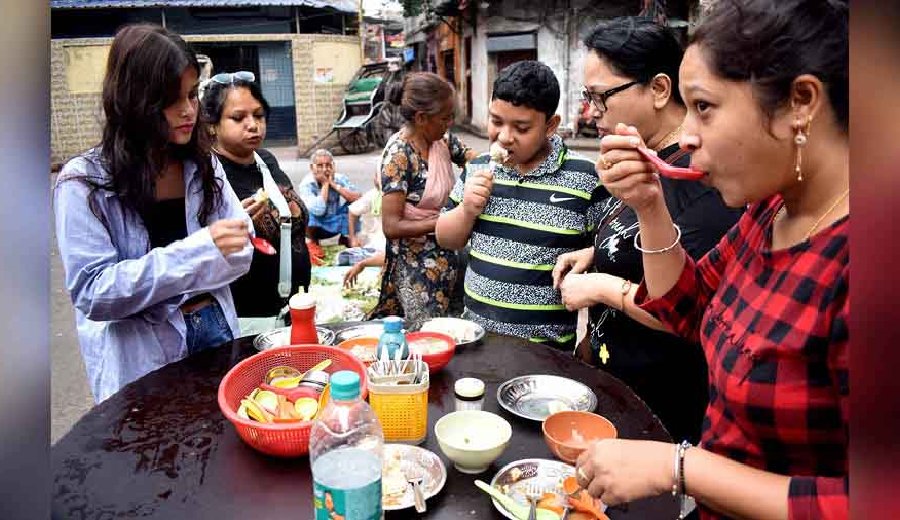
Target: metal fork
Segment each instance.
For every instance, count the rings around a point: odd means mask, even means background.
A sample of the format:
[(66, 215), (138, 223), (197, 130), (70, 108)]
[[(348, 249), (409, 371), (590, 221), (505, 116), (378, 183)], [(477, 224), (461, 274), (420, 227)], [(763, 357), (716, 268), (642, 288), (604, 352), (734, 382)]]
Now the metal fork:
[(537, 520), (536, 507), (537, 502), (541, 495), (541, 490), (535, 483), (530, 483), (525, 486), (523, 490), (525, 497), (529, 500), (530, 506), (528, 520)]

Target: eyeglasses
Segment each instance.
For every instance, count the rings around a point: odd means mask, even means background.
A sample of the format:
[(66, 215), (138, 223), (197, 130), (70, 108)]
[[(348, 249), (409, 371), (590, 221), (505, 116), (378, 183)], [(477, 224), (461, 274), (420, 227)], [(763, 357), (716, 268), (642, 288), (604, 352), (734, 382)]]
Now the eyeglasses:
[(584, 100), (592, 104), (601, 112), (607, 111), (606, 101), (613, 95), (641, 82), (637, 81), (632, 81), (622, 85), (597, 93), (590, 91), (587, 87), (583, 87), (582, 92), (582, 96)]
[(224, 85), (234, 84), (235, 80), (236, 80), (254, 83), (256, 78), (254, 72), (244, 71), (238, 71), (233, 73), (220, 73), (215, 75), (210, 78), (210, 81)]

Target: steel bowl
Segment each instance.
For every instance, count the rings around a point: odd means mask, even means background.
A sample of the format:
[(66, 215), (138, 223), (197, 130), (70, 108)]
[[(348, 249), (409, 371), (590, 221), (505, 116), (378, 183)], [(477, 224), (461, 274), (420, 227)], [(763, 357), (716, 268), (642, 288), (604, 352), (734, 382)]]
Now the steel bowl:
[(536, 421), (543, 421), (554, 412), (567, 409), (571, 410), (591, 412), (596, 408), (598, 400), (595, 394), (584, 384), (564, 377), (551, 375), (525, 375), (506, 381), (499, 386), (497, 392), (497, 400), (502, 407), (514, 415)]
[[(253, 347), (260, 351), (264, 351), (272, 348), (286, 345), (290, 345), (290, 327), (283, 327), (260, 334), (253, 339)], [(335, 333), (331, 330), (320, 326), (316, 327), (318, 335), (319, 344), (328, 346), (333, 345), (335, 337)]]

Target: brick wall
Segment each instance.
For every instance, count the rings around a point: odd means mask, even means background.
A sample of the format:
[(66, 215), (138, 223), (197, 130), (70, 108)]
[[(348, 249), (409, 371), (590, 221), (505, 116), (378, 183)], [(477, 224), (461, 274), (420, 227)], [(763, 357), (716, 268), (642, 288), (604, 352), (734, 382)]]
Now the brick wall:
[[(341, 110), (346, 84), (317, 84), (313, 81), (314, 69), (312, 55), (315, 42), (346, 42), (360, 44), (357, 36), (306, 34), (263, 35), (218, 35), (184, 36), (188, 42), (240, 42), (291, 41), (293, 58), (298, 149), (304, 150), (328, 133)], [(66, 73), (66, 46), (111, 45), (112, 38), (93, 38), (89, 39), (61, 39), (51, 41), (51, 164), (58, 166), (69, 158), (97, 144), (101, 136), (102, 114), (100, 93), (86, 94), (74, 94), (69, 91)], [(322, 146), (331, 147), (336, 146), (336, 141), (332, 138)]]

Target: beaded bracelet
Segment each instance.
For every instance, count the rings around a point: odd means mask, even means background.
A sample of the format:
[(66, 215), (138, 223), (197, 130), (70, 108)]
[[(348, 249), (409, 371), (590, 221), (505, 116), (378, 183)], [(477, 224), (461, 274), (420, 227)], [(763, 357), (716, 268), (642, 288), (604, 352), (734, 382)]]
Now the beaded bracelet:
[(643, 249), (638, 243), (640, 234), (640, 230), (635, 234), (633, 244), (635, 249), (645, 254), (663, 254), (675, 248), (679, 244), (682, 234), (679, 226), (673, 223), (673, 226), (676, 231), (676, 237), (672, 244), (662, 249), (654, 250)]

